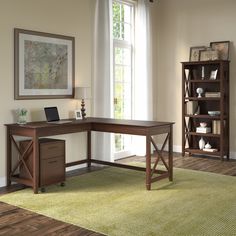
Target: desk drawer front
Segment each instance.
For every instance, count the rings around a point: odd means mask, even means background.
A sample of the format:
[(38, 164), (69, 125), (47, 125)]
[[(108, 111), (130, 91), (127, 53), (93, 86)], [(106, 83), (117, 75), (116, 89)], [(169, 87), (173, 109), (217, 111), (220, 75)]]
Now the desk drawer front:
[(55, 158), (45, 159), (41, 160), (40, 173), (40, 186), (43, 186), (65, 181), (65, 160), (64, 156), (60, 156)]
[(46, 159), (54, 157), (63, 156), (65, 155), (65, 142), (63, 141), (57, 141), (59, 142), (48, 143), (44, 143), (40, 145), (40, 155), (41, 159)]

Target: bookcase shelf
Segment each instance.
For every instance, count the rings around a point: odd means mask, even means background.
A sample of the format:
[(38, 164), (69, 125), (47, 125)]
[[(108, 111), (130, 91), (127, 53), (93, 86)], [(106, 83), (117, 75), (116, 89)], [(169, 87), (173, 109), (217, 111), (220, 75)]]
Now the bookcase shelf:
[(210, 101), (208, 100), (213, 101), (218, 101), (222, 98), (218, 97), (200, 97), (202, 98), (194, 97), (185, 97), (185, 100), (198, 101)]
[(195, 80), (188, 80), (185, 82), (192, 83), (220, 83), (220, 80), (216, 79), (218, 80), (209, 80), (197, 79)]
[[(187, 152), (191, 155), (197, 154), (201, 154), (205, 156), (212, 155), (220, 157), (222, 161), (226, 155), (229, 160), (229, 61), (223, 60), (217, 60), (215, 61), (182, 62), (182, 153), (183, 157)], [(209, 143), (213, 149), (218, 150), (213, 152), (204, 151), (198, 147), (200, 138), (204, 140), (205, 144)], [(206, 123), (207, 127), (212, 131), (209, 133), (202, 133), (196, 132), (196, 128), (200, 126), (200, 123)], [(208, 115), (208, 111), (219, 111), (221, 115), (216, 115), (212, 116)], [(203, 92), (202, 97), (198, 97), (197, 88), (202, 88)], [(216, 71), (216, 75), (213, 80), (211, 76), (213, 71)], [(207, 97), (209, 96), (215, 96), (213, 97)]]
[(220, 156), (220, 152), (219, 151), (215, 152), (209, 152), (198, 149), (193, 149), (187, 148), (186, 147), (185, 152), (187, 152), (191, 154), (202, 154), (207, 155)]
[(206, 133), (191, 132), (185, 132), (187, 133), (185, 134), (198, 136), (205, 137), (203, 136), (207, 137), (211, 137), (220, 138), (220, 134)]
[[(219, 120), (222, 118), (219, 116), (212, 116), (205, 114), (195, 115), (191, 115), (185, 114), (185, 117), (189, 117), (197, 119), (208, 119), (215, 120)], [(223, 119), (225, 119), (228, 117), (224, 116), (223, 115)]]

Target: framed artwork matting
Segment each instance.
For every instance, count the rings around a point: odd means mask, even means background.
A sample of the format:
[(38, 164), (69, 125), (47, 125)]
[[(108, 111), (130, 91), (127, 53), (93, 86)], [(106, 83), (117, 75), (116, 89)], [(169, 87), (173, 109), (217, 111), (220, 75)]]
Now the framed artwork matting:
[(14, 31), (14, 97), (16, 100), (25, 99), (45, 99), (68, 98), (74, 98), (74, 49), (75, 41), (74, 37), (28, 30), (15, 28)]

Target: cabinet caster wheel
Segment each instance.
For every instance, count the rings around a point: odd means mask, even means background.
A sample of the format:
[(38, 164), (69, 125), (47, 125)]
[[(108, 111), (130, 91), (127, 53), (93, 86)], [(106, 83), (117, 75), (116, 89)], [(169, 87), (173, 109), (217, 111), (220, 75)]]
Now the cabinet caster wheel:
[(44, 193), (46, 192), (46, 189), (45, 188), (41, 188), (41, 192)]
[(65, 183), (63, 182), (59, 184), (61, 185), (59, 186), (64, 187), (65, 185)]

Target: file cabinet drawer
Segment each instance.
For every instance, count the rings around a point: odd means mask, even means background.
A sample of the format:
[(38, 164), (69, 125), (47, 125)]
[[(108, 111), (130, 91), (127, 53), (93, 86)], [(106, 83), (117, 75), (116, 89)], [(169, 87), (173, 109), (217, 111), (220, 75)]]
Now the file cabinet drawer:
[(65, 180), (65, 160), (64, 156), (58, 156), (60, 157), (56, 157), (47, 159), (42, 159), (40, 163), (40, 186), (43, 186), (53, 184), (60, 182), (64, 182)]
[(42, 159), (46, 159), (59, 156), (64, 156), (65, 154), (65, 141), (63, 140), (55, 140), (57, 141), (49, 142), (44, 142), (40, 144), (40, 158)]

